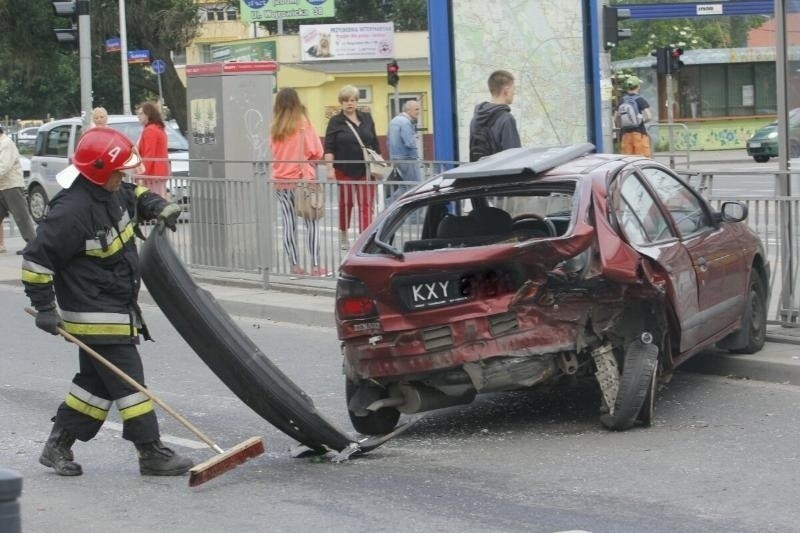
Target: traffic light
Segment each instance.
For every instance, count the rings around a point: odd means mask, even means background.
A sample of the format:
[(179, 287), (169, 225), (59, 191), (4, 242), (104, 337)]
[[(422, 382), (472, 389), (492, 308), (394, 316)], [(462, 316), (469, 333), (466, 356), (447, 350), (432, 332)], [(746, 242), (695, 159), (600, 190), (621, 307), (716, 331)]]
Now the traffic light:
[(669, 57), (670, 73), (677, 73), (684, 64), (680, 59), (683, 54), (682, 48), (670, 48)]
[(626, 8), (620, 8), (604, 5), (602, 15), (604, 49), (608, 51), (616, 47), (619, 40), (626, 39), (631, 37), (631, 30), (626, 28), (619, 28), (619, 21), (630, 18), (631, 14), (630, 9)]
[(54, 13), (58, 17), (65, 17), (71, 19), (71, 26), (68, 28), (56, 28), (53, 30), (55, 34), (57, 42), (65, 44), (78, 45), (78, 17), (81, 15), (89, 15), (89, 0), (74, 0), (70, 1), (51, 1)]
[(662, 74), (665, 75), (670, 73), (670, 62), (669, 55), (670, 51), (669, 47), (660, 47), (655, 50), (651, 52), (651, 55), (656, 57), (656, 66), (658, 74)]
[(387, 80), (388, 84), (394, 87), (398, 86), (399, 78), (399, 67), (396, 60), (393, 60), (389, 63), (387, 63)]

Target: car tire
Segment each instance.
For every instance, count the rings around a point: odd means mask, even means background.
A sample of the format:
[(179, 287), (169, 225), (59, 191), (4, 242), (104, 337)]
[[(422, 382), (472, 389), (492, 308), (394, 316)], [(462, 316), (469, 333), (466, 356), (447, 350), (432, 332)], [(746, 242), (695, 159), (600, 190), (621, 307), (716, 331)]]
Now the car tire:
[(754, 161), (758, 163), (765, 163), (769, 161), (770, 157), (761, 155), (755, 155), (757, 156), (753, 156)]
[(766, 330), (766, 303), (764, 286), (758, 272), (753, 269), (749, 281), (746, 306), (742, 318), (742, 329), (718, 343), (718, 347), (729, 350), (734, 353), (747, 354), (752, 354), (761, 350), (765, 344)]
[[(357, 414), (349, 408), (350, 402), (360, 387), (369, 387), (369, 385), (363, 384), (357, 384), (349, 379), (345, 379), (346, 397), (349, 416), (354, 429), (361, 434), (366, 435), (384, 435), (392, 431), (396, 426), (400, 416), (400, 412), (396, 409), (392, 407), (385, 407), (363, 416)], [(387, 397), (387, 391), (374, 387), (370, 387), (378, 399)]]
[(37, 223), (41, 222), (46, 213), (49, 199), (43, 187), (37, 184), (31, 186), (28, 192), (27, 197), (28, 208), (32, 218)]
[(652, 425), (654, 418), (654, 407), (658, 384), (658, 364), (652, 373), (649, 386), (642, 406), (637, 417), (637, 421), (641, 423), (645, 427), (649, 427)]
[(653, 382), (657, 370), (658, 352), (658, 347), (653, 343), (646, 344), (638, 339), (628, 345), (625, 355), (621, 378), (613, 415), (607, 414), (601, 416), (601, 422), (610, 430), (623, 431), (631, 428), (640, 416), (641, 411), (649, 392), (653, 390), (655, 386)]

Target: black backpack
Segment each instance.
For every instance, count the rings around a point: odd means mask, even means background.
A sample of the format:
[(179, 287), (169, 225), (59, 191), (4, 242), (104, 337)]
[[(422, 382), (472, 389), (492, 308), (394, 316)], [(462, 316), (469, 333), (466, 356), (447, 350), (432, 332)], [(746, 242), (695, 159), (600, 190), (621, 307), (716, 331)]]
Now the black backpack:
[(496, 115), (489, 123), (475, 128), (470, 137), (470, 149), (469, 158), (470, 162), (477, 161), (483, 157), (491, 155), (500, 151), (500, 148), (494, 138), (491, 131), (493, 125), (496, 119)]

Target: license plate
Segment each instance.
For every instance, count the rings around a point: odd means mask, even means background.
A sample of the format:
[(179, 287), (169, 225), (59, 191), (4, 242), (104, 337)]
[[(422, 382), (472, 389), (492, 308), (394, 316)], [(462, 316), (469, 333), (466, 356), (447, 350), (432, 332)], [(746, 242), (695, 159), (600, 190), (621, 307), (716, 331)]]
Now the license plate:
[(445, 276), (434, 276), (427, 278), (416, 277), (412, 280), (405, 280), (397, 286), (398, 294), (407, 309), (412, 310), (421, 310), (444, 306), (467, 300), (470, 292), (464, 290), (460, 274), (451, 275)]
[(750, 142), (749, 145), (750, 148), (759, 148), (763, 145), (759, 142)]

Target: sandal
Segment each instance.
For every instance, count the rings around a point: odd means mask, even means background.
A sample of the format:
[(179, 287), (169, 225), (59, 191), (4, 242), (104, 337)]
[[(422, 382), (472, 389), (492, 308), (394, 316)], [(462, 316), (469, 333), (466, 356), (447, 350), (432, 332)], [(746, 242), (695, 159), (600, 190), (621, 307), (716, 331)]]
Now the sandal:
[(323, 267), (316, 266), (311, 269), (310, 276), (323, 277), (327, 277), (330, 273)]

